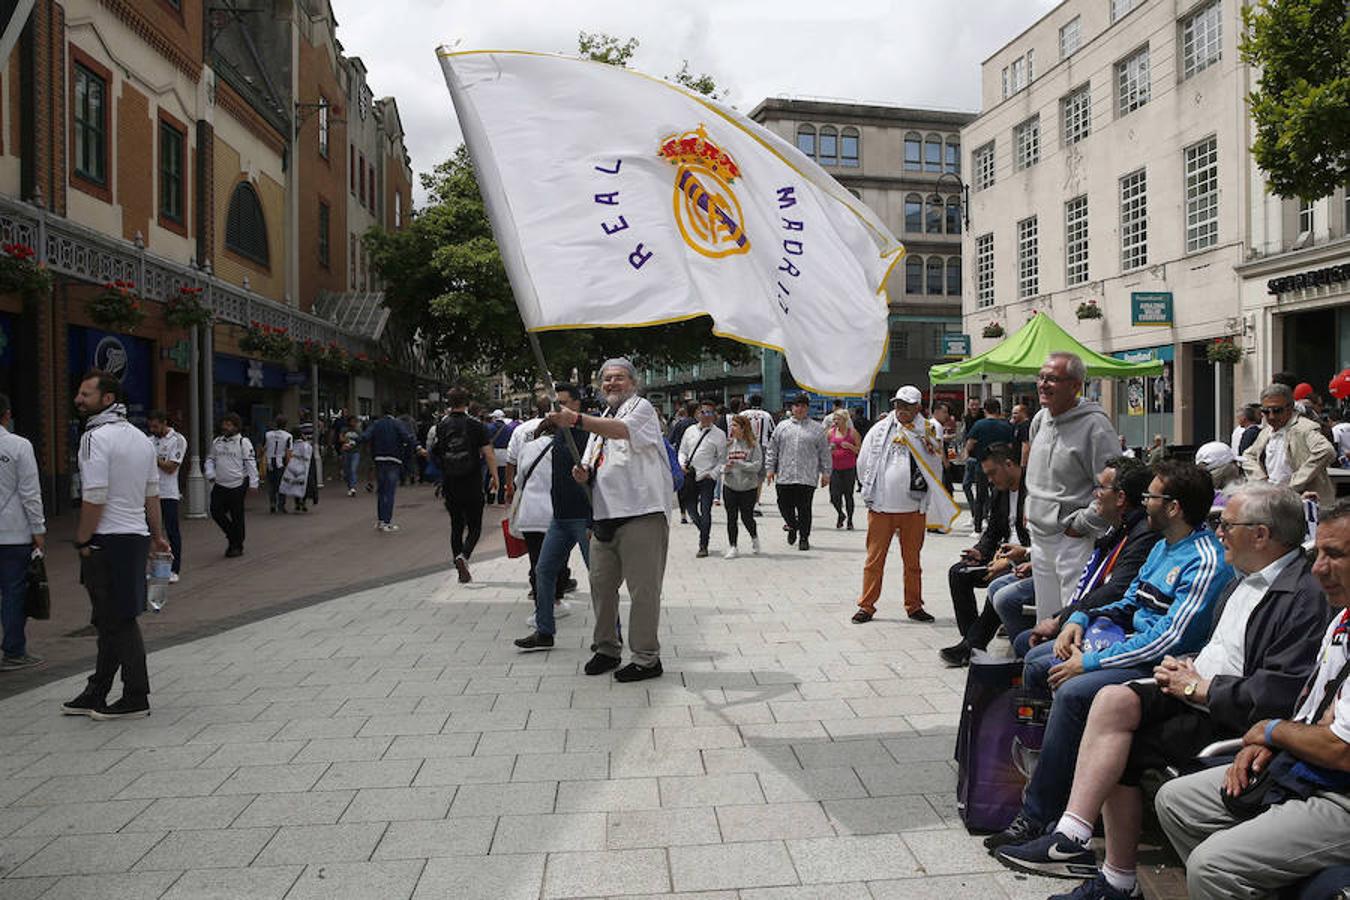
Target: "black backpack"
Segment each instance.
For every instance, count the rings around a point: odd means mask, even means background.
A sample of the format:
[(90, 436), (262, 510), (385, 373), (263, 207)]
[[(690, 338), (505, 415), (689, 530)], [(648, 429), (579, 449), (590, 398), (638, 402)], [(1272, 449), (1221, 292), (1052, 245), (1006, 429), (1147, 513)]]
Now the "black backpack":
[(436, 437), (433, 453), (444, 476), (455, 478), (465, 477), (479, 472), (479, 448), (470, 447), (464, 422), (447, 415), (436, 427)]

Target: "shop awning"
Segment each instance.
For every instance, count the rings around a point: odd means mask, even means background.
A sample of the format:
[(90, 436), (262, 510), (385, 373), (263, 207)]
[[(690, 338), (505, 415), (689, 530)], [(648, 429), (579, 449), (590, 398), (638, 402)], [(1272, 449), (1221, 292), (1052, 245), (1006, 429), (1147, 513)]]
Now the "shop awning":
[(388, 308), (383, 305), (383, 291), (337, 293), (321, 291), (316, 301), (313, 314), (329, 321), (342, 330), (372, 341), (379, 341), (390, 314)]
[(1161, 360), (1131, 363), (1098, 353), (1084, 346), (1070, 335), (1049, 316), (1038, 313), (1023, 327), (990, 350), (969, 359), (931, 366), (929, 373), (931, 384), (971, 384), (1034, 380), (1049, 353), (1059, 351), (1074, 352), (1084, 360), (1089, 378), (1128, 378), (1160, 375), (1164, 369)]

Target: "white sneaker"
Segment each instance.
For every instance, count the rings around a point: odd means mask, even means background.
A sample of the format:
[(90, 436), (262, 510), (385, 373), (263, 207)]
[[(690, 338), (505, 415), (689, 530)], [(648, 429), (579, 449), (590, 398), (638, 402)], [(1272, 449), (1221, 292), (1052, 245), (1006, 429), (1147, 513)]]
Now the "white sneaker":
[(171, 573), (168, 580), (170, 584), (179, 583), (179, 573)]
[(533, 612), (526, 618), (526, 627), (527, 627), (533, 630), (537, 630), (536, 623), (536, 616)]
[(383, 530), (390, 533), (394, 532), (398, 532), (400, 529), (400, 525), (393, 523), (389, 523), (385, 525)]
[(738, 552), (736, 546), (731, 546), (723, 553), (723, 558), (729, 560), (738, 558)]
[(760, 554), (760, 541), (758, 537), (754, 537), (756, 538), (752, 538), (752, 553), (756, 555)]
[(353, 488), (349, 488), (347, 491), (347, 497), (356, 497), (356, 490)]
[(554, 614), (555, 620), (569, 616), (572, 612), (572, 606), (568, 601), (563, 600), (554, 603)]

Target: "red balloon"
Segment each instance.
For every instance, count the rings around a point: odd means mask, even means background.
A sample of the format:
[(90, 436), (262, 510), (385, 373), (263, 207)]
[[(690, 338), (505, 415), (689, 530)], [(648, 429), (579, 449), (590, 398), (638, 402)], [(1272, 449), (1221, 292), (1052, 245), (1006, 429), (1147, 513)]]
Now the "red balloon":
[(1328, 386), (1329, 393), (1338, 400), (1343, 400), (1350, 399), (1350, 369), (1346, 369), (1341, 372), (1332, 378)]

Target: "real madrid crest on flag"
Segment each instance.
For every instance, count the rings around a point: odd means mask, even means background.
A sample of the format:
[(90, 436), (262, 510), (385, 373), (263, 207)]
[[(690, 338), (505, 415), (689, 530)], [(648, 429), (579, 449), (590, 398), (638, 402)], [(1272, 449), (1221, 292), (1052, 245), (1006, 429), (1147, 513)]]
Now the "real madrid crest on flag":
[(797, 382), (818, 392), (856, 394), (869, 390), (887, 350), (889, 308), (885, 282), (904, 250), (877, 216), (789, 142), (733, 110), (672, 83), (623, 68), (567, 57), (516, 51), (440, 51), (441, 61), (503, 260), (525, 325), (530, 330), (654, 325), (709, 315), (722, 336), (783, 351)]

